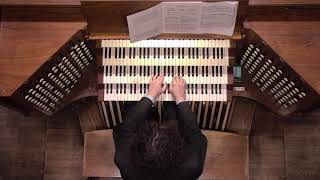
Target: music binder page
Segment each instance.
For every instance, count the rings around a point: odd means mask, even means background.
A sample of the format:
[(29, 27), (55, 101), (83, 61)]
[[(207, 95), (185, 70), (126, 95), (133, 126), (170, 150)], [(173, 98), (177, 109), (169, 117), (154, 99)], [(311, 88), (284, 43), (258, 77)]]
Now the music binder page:
[(232, 36), (234, 30), (237, 13), (238, 2), (234, 1), (225, 1), (221, 2), (164, 2), (146, 10), (127, 16), (130, 40), (134, 42), (147, 39), (161, 34), (162, 33), (189, 33), (198, 34), (205, 33), (218, 34)]

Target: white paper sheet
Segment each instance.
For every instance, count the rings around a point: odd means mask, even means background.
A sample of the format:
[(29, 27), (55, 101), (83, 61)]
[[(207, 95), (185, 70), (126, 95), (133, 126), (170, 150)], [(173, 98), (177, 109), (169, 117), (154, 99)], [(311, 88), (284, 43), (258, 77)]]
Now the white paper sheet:
[(205, 33), (220, 34), (230, 36), (233, 34), (237, 14), (238, 2), (232, 1), (227, 1), (223, 2), (167, 2), (161, 3), (153, 7), (135, 14), (127, 16), (130, 40), (134, 42), (150, 38), (161, 34), (162, 33), (191, 33), (196, 34)]

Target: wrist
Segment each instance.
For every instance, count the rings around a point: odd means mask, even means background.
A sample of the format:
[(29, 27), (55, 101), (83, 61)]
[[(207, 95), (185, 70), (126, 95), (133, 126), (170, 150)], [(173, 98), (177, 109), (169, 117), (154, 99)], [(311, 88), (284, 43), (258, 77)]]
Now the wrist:
[(186, 98), (184, 97), (178, 97), (180, 98), (175, 98), (175, 100), (177, 104), (181, 102), (186, 101)]

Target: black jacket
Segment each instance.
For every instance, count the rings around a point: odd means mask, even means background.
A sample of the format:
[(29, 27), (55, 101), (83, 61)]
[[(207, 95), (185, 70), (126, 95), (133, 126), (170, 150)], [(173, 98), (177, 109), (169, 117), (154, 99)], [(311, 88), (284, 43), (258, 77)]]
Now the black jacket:
[[(207, 139), (201, 132), (198, 126), (195, 115), (192, 111), (188, 102), (181, 102), (176, 107), (179, 132), (185, 140), (187, 148), (185, 150), (187, 155), (183, 163), (171, 173), (169, 178), (165, 179), (180, 180), (193, 180), (198, 178), (202, 173), (207, 147)], [(134, 166), (130, 160), (130, 146), (133, 141), (133, 138), (136, 132), (135, 128), (143, 124), (145, 120), (147, 120), (152, 113), (152, 103), (150, 99), (144, 97), (137, 103), (135, 107), (130, 110), (123, 124), (120, 125), (114, 132), (114, 139), (116, 152), (114, 159), (115, 163), (121, 171), (122, 178), (130, 180), (143, 180), (154, 179), (150, 170)]]

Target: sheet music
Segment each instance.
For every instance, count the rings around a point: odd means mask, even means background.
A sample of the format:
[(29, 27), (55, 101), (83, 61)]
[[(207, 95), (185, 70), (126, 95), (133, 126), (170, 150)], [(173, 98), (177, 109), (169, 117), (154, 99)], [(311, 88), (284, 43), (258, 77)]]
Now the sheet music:
[(225, 1), (223, 2), (163, 2), (153, 7), (135, 14), (127, 16), (130, 40), (134, 42), (150, 38), (161, 34), (162, 33), (191, 33), (198, 34), (205, 33), (220, 34), (230, 36), (233, 34), (237, 14), (238, 2), (232, 1)]

